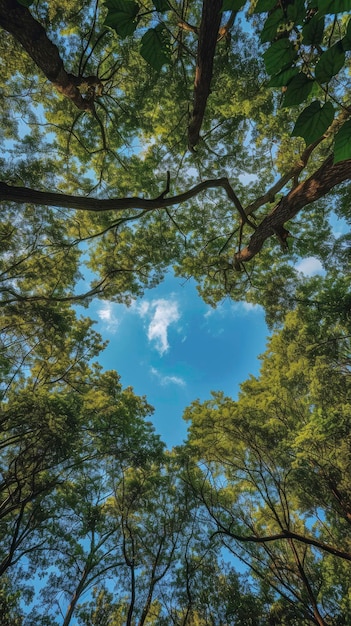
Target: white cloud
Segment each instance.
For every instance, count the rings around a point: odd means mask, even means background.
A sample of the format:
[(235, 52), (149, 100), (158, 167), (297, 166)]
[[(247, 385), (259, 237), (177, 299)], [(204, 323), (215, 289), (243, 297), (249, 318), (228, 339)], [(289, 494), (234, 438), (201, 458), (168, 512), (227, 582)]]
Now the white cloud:
[(159, 299), (151, 302), (152, 318), (148, 327), (148, 339), (155, 342), (155, 346), (161, 356), (169, 349), (168, 334), (168, 329), (169, 325), (176, 322), (180, 319), (180, 315), (177, 302), (163, 299)]
[(175, 323), (181, 318), (177, 302), (172, 299), (157, 299), (150, 302), (144, 301), (134, 306), (133, 309), (138, 313), (140, 317), (147, 319), (148, 328), (147, 329), (147, 336), (150, 342), (154, 342), (155, 347), (161, 356), (169, 349), (168, 332), (168, 327), (173, 323)]
[(152, 367), (151, 366), (150, 372), (156, 377), (157, 377), (160, 382), (161, 385), (165, 386), (171, 384), (173, 384), (184, 387), (186, 384), (184, 380), (180, 377), (174, 376), (162, 375), (156, 368)]
[(296, 267), (297, 271), (302, 273), (306, 276), (312, 276), (317, 274), (321, 274), (324, 272), (323, 267), (320, 261), (315, 257), (307, 257), (300, 262)]
[(117, 318), (113, 312), (113, 304), (107, 301), (103, 301), (103, 306), (97, 312), (98, 316), (105, 325), (107, 330), (112, 333), (116, 333), (119, 323)]
[(237, 302), (233, 303), (232, 308), (233, 311), (243, 314), (244, 313), (257, 313), (262, 311), (262, 307), (259, 305), (244, 301), (239, 301), (241, 302)]
[(214, 314), (215, 310), (214, 308), (208, 308), (207, 312), (204, 314), (204, 318), (207, 319), (209, 318)]
[(241, 303), (244, 310), (248, 312), (255, 312), (259, 311), (260, 307), (259, 305), (244, 301)]
[(150, 307), (149, 302), (145, 301), (144, 301), (137, 305), (137, 309), (139, 314), (141, 317), (145, 317)]

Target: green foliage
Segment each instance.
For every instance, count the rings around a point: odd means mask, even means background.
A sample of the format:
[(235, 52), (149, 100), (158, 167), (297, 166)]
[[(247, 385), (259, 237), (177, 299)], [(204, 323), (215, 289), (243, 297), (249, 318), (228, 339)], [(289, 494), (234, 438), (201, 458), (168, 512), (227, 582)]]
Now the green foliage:
[(254, 10), (255, 13), (265, 12), (269, 11), (275, 7), (276, 3), (274, 0), (257, 0)]
[(331, 0), (318, 0), (318, 11), (321, 15), (330, 13), (333, 14), (345, 12), (351, 10), (351, 4), (350, 0), (341, 0), (336, 4)]
[[(327, 84), (326, 93), (342, 107), (338, 91), (333, 95), (332, 90), (334, 77), (345, 71), (346, 61), (345, 52), (349, 45), (348, 34), (349, 24), (345, 32), (345, 22), (340, 30), (346, 34), (337, 40), (330, 35), (331, 24), (328, 15), (349, 10), (349, 2), (335, 4), (327, 0), (319, 2), (318, 8), (310, 10), (303, 1), (290, 3), (286, 8), (281, 8), (272, 3), (259, 0), (254, 10), (259, 13), (269, 11), (261, 32), (261, 43), (270, 42), (270, 47), (263, 53), (266, 69), (271, 76), (269, 87), (286, 87), (282, 105), (288, 107), (297, 105), (307, 101), (314, 86), (314, 81), (323, 86)], [(294, 128), (293, 136), (300, 134), (309, 144), (311, 135), (314, 141), (320, 138), (326, 130), (324, 122), (334, 120), (331, 116), (331, 100), (327, 100), (322, 112), (317, 112), (315, 102), (303, 111)], [(311, 133), (302, 130), (305, 122), (310, 117), (313, 128)]]
[(163, 65), (170, 62), (170, 38), (164, 26), (161, 24), (155, 28), (149, 29), (142, 38), (140, 52), (142, 56), (152, 67), (158, 71), (162, 68)]
[(286, 70), (284, 70), (275, 75), (269, 80), (268, 85), (270, 87), (282, 87), (288, 85), (293, 77), (297, 76), (299, 74), (297, 68), (290, 68)]
[[(82, 623), (97, 626), (133, 624), (243, 625), (337, 623), (350, 622), (350, 370), (350, 235), (333, 233), (333, 212), (350, 223), (350, 193), (346, 184), (282, 220), (290, 234), (286, 242), (269, 224), (290, 196), (298, 199), (305, 180), (312, 179), (309, 189), (318, 188), (318, 168), (334, 153), (334, 163), (350, 159), (349, 57), (351, 25), (348, 2), (308, 4), (300, 0), (287, 3), (259, 0), (247, 16), (250, 31), (231, 15), (246, 4), (240, 0), (225, 0), (199, 145), (193, 153), (187, 149), (187, 124), (192, 111), (202, 2), (107, 0), (106, 4), (55, 0), (31, 5), (31, 12), (56, 44), (71, 87), (93, 98), (93, 112), (82, 110), (56, 89), (12, 34), (1, 32), (2, 86), (0, 93), (1, 174), (6, 186), (27, 187), (27, 202), (2, 201), (0, 236), (1, 355), (0, 558), (2, 619), (17, 625), (23, 621), (20, 608), (31, 594), (30, 581), (40, 578), (28, 624)], [(167, 452), (149, 420), (153, 409), (129, 387), (123, 388), (116, 372), (104, 372), (95, 360), (106, 343), (75, 309), (96, 297), (128, 304), (159, 283), (171, 266), (183, 278), (195, 277), (201, 297), (215, 306), (223, 297), (264, 305), (268, 323), (275, 331), (262, 358), (262, 372), (244, 383), (237, 401), (216, 392), (209, 401), (195, 402), (184, 412), (189, 424), (189, 440), (176, 450)], [(33, 188), (95, 199), (93, 210), (41, 206), (33, 200)], [(233, 255), (253, 242), (263, 223), (269, 232), (254, 260), (234, 268)], [(298, 269), (302, 258), (314, 256), (323, 264), (324, 276), (305, 277)], [(125, 205), (102, 210), (101, 198), (127, 198)], [(228, 195), (223, 187), (203, 187), (204, 181), (225, 179), (232, 184)], [(245, 565), (246, 575), (235, 572), (236, 560), (225, 563), (228, 551)], [(138, 198), (161, 202), (156, 209), (139, 209)], [(88, 81), (95, 76), (102, 83), (97, 90)], [(202, 192), (187, 193), (198, 184)], [(186, 200), (173, 199), (186, 192)]]
[[(158, 71), (166, 64), (170, 63), (171, 48), (170, 35), (169, 30), (161, 23), (154, 27), (147, 30), (140, 39), (140, 54), (151, 67)], [(106, 0), (105, 6), (109, 9), (104, 24), (115, 30), (118, 35), (123, 38), (133, 35), (142, 18), (141, 7), (138, 3), (133, 0)], [(161, 14), (170, 10), (170, 6), (167, 0), (155, 0), (153, 4), (154, 9), (149, 10), (151, 15), (154, 10)], [(147, 11), (144, 15), (148, 15)]]
[(323, 40), (325, 25), (325, 20), (318, 15), (315, 15), (304, 25), (302, 30), (303, 44), (307, 46), (316, 45), (321, 44)]
[(287, 39), (280, 39), (277, 41), (273, 42), (269, 48), (262, 54), (265, 62), (265, 66), (268, 73), (274, 75), (290, 67), (292, 63), (297, 57), (297, 53), (292, 42)]
[(345, 62), (345, 53), (343, 49), (342, 42), (340, 41), (331, 47), (322, 54), (315, 68), (315, 74), (316, 80), (320, 83), (324, 83), (329, 82), (331, 78), (339, 72), (343, 66)]
[(318, 101), (314, 101), (301, 113), (297, 120), (292, 133), (293, 136), (299, 136), (303, 137), (308, 145), (319, 139), (324, 132), (328, 129), (334, 118), (334, 108), (331, 102), (327, 102), (323, 105)]
[(244, 6), (245, 2), (245, 0), (223, 0), (222, 7), (221, 11), (238, 11)]
[(263, 29), (260, 36), (261, 43), (268, 42), (273, 40), (277, 32), (279, 25), (283, 22), (285, 17), (284, 13), (282, 9), (278, 9), (272, 13), (266, 21)]
[(351, 123), (349, 120), (341, 127), (335, 138), (335, 143), (334, 162), (336, 163), (350, 158), (351, 154)]
[(288, 83), (284, 95), (283, 106), (287, 107), (297, 105), (301, 103), (306, 100), (311, 91), (314, 84), (314, 81), (309, 78), (302, 72), (300, 72), (291, 79)]
[[(296, 311), (287, 315), (283, 329), (270, 339), (267, 351), (263, 356), (260, 376), (246, 381), (236, 402), (220, 393), (214, 393), (212, 399), (203, 403), (196, 401), (184, 413), (190, 424), (187, 475), (200, 502), (204, 504), (212, 520), (214, 529), (223, 539), (224, 545), (251, 566), (262, 588), (270, 584), (286, 599), (290, 593), (294, 594), (291, 619), (313, 618), (316, 607), (323, 620), (329, 615), (336, 622), (341, 617), (340, 606), (347, 601), (347, 591), (340, 588), (337, 600), (334, 587), (326, 573), (337, 559), (334, 548), (345, 554), (344, 571), (350, 570), (347, 512), (350, 500), (348, 483), (349, 445), (350, 432), (347, 424), (350, 407), (348, 365), (349, 321), (338, 323), (335, 315), (321, 324), (319, 311), (300, 303)], [(309, 601), (301, 590), (305, 585), (311, 590)], [(337, 289), (341, 298), (342, 292), (340, 283)]]
[(23, 615), (19, 606), (20, 592), (12, 592), (10, 581), (3, 577), (0, 592), (0, 602), (1, 620), (2, 626), (22, 626), (23, 622)]
[(136, 17), (139, 11), (139, 5), (133, 0), (106, 0), (105, 3), (108, 9), (108, 13), (104, 23), (108, 26), (112, 28), (123, 38), (133, 34), (137, 26), (137, 22)]
[(153, 0), (153, 3), (156, 10), (161, 13), (167, 11), (169, 8), (168, 0)]

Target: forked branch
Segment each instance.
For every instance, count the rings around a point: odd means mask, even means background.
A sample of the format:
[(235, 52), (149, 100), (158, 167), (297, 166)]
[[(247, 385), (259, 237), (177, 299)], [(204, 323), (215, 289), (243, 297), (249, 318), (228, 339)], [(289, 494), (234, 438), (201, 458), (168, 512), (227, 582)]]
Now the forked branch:
[[(0, 0), (0, 26), (12, 35), (23, 47), (27, 53), (48, 79), (60, 93), (71, 100), (77, 108), (86, 111), (94, 112), (94, 99), (92, 95), (96, 89), (100, 92), (102, 88), (101, 80), (94, 76), (84, 77), (76, 76), (66, 71), (57, 46), (49, 39), (44, 28), (32, 15), (28, 9), (20, 4), (15, 0)], [(78, 87), (84, 83), (89, 87), (87, 95), (82, 95)]]
[(351, 158), (333, 165), (333, 154), (327, 158), (319, 169), (311, 176), (306, 180), (298, 185), (279, 201), (270, 213), (262, 221), (257, 227), (250, 240), (249, 244), (243, 249), (234, 255), (234, 265), (235, 269), (241, 269), (241, 264), (251, 260), (255, 255), (259, 253), (266, 239), (273, 235), (282, 231), (287, 232), (284, 228), (284, 224), (295, 216), (302, 208), (326, 195), (332, 188), (346, 180), (351, 180)]
[[(196, 196), (203, 191), (207, 189), (221, 188), (225, 190), (229, 199), (233, 202), (240, 214), (243, 221), (254, 228), (254, 226), (246, 217), (242, 207), (236, 195), (227, 178), (211, 179), (202, 182), (187, 191), (171, 197), (163, 197), (169, 193), (170, 178), (168, 173), (166, 188), (157, 198), (151, 199), (132, 197), (101, 199), (63, 194), (36, 190), (25, 187), (10, 186), (0, 181), (0, 201), (5, 201), (19, 203), (29, 203), (38, 205), (77, 210), (97, 212), (133, 210), (150, 211), (157, 209), (163, 209), (180, 204)], [(135, 219), (134, 215), (131, 219)]]

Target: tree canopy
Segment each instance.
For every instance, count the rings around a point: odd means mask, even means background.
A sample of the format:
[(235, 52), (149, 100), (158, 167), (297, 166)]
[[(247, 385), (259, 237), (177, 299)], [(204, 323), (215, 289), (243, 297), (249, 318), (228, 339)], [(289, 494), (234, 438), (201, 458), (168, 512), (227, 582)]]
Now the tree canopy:
[[(4, 624), (76, 624), (101, 626), (171, 624), (178, 626), (292, 624), (345, 625), (350, 622), (350, 313), (350, 235), (351, 123), (350, 74), (351, 40), (351, 0), (93, 0), (0, 0), (0, 51), (2, 74), (0, 93), (0, 144), (1, 356), (0, 610)], [(213, 306), (225, 298), (263, 305), (272, 333), (259, 375), (244, 382), (237, 401), (217, 391), (207, 402), (194, 401), (185, 412), (190, 434), (182, 447), (167, 451), (149, 420), (153, 411), (146, 399), (123, 387), (116, 371), (104, 371), (96, 360), (106, 344), (89, 318), (80, 316), (76, 307), (97, 298), (128, 304), (159, 283), (171, 268), (178, 276), (195, 278), (201, 298)], [(302, 258), (317, 257), (324, 271), (322, 276), (303, 276), (297, 269)], [(333, 229), (335, 217), (343, 221), (343, 235)], [(88, 275), (92, 280), (85, 292), (80, 285)]]

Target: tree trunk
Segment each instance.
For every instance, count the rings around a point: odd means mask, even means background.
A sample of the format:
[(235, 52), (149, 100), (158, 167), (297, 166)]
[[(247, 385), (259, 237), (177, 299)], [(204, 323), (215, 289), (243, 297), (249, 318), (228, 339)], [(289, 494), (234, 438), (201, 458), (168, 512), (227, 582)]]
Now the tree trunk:
[(212, 78), (214, 57), (221, 18), (220, 10), (222, 6), (222, 0), (204, 0), (200, 26), (194, 87), (194, 98), (192, 118), (188, 128), (188, 141), (190, 149), (197, 145), (205, 111), (208, 97), (210, 93), (210, 87)]

